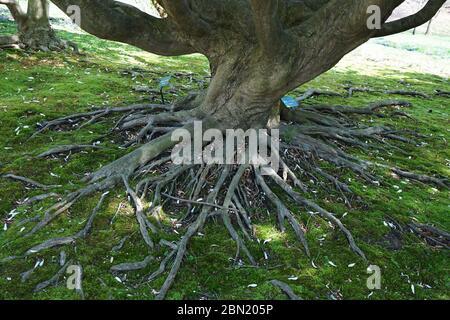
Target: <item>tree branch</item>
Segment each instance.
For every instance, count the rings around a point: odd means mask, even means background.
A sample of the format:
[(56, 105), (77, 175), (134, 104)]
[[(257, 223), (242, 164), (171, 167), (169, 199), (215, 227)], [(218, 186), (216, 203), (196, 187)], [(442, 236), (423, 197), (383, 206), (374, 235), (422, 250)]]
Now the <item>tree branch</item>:
[(166, 19), (159, 19), (147, 14), (132, 6), (112, 0), (50, 0), (63, 11), (67, 12), (68, 7), (74, 5), (79, 7), (81, 16), (80, 19), (82, 29), (100, 38), (126, 43), (156, 54), (171, 56), (186, 54), (197, 52), (189, 43), (189, 39), (182, 38), (176, 30), (170, 20)]
[(191, 10), (187, 0), (159, 0), (158, 2), (163, 7), (167, 14), (177, 25), (181, 29), (193, 35), (198, 36), (202, 36), (206, 34), (210, 28), (209, 24), (200, 18), (195, 12)]
[(423, 8), (418, 12), (405, 18), (400, 19), (390, 22), (384, 24), (380, 30), (376, 33), (374, 37), (381, 37), (403, 32), (412, 29), (421, 25), (432, 19), (447, 0), (429, 0)]
[(11, 14), (16, 22), (20, 22), (24, 19), (26, 18), (26, 14), (21, 7), (17, 0), (0, 0), (0, 4), (6, 5), (11, 13)]

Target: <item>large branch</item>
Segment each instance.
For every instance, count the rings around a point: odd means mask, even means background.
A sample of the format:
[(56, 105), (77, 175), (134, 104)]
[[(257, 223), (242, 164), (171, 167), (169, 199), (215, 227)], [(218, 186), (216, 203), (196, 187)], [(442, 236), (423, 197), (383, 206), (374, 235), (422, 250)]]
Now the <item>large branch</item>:
[(167, 19), (159, 19), (145, 13), (134, 7), (112, 0), (50, 0), (63, 11), (67, 13), (67, 7), (75, 5), (81, 9), (81, 15), (80, 20), (82, 29), (100, 38), (126, 43), (156, 54), (172, 56), (192, 53), (196, 52), (189, 43), (188, 39), (181, 37), (175, 29), (173, 24)]
[(21, 7), (17, 0), (0, 0), (0, 4), (6, 5), (11, 13), (11, 14), (16, 22), (20, 22), (24, 19), (26, 18), (26, 14)]
[(197, 36), (201, 36), (207, 33), (210, 28), (210, 26), (197, 14), (191, 9), (188, 3), (188, 0), (158, 0), (158, 2), (164, 9), (169, 17), (177, 24), (179, 28), (193, 35)]
[(423, 8), (417, 13), (401, 19), (396, 20), (391, 22), (385, 23), (379, 31), (375, 35), (375, 37), (381, 37), (403, 32), (412, 29), (421, 25), (432, 19), (447, 0), (429, 0)]
[(377, 5), (383, 13), (382, 19), (387, 18), (401, 0), (332, 0), (330, 1), (323, 1), (314, 8), (312, 16), (302, 23), (287, 30), (296, 40), (297, 45), (292, 47), (289, 60), (290, 68), (290, 77), (282, 91), (287, 92), (332, 68), (339, 62), (341, 58), (367, 41), (372, 37), (373, 33), (367, 26), (368, 15), (367, 10), (370, 5)]

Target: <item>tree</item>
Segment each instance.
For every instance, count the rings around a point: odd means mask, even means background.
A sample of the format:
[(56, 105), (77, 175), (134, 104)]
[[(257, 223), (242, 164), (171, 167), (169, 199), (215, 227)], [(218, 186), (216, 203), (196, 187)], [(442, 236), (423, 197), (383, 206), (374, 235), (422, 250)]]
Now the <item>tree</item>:
[[(299, 172), (323, 178), (339, 191), (347, 204), (351, 189), (334, 173), (326, 171), (317, 164), (324, 160), (338, 167), (351, 170), (370, 183), (377, 184), (380, 179), (369, 168), (382, 167), (402, 177), (447, 187), (446, 180), (409, 172), (393, 167), (361, 160), (347, 153), (345, 145), (364, 149), (389, 146), (388, 140), (413, 143), (414, 135), (405, 138), (396, 128), (370, 127), (357, 123), (355, 117), (367, 115), (382, 116), (381, 109), (396, 106), (408, 106), (408, 102), (392, 100), (377, 102), (364, 108), (318, 105), (293, 110), (279, 102), (287, 93), (332, 68), (343, 56), (372, 38), (403, 32), (422, 24), (432, 18), (445, 1), (431, 0), (416, 14), (394, 21), (386, 22), (395, 8), (404, 2), (399, 0), (306, 0), (302, 1), (280, 0), (154, 0), (162, 18), (153, 17), (131, 6), (111, 0), (52, 0), (64, 12), (69, 5), (78, 5), (81, 9), (81, 28), (101, 38), (126, 43), (156, 54), (168, 56), (201, 53), (210, 60), (211, 81), (206, 91), (193, 94), (171, 105), (137, 105), (96, 110), (49, 121), (37, 132), (84, 123), (89, 124), (115, 114), (123, 114), (113, 129), (117, 132), (135, 132), (126, 147), (137, 147), (123, 157), (90, 174), (85, 188), (70, 194), (62, 201), (51, 208), (27, 236), (35, 234), (81, 199), (99, 192), (105, 192), (119, 185), (124, 185), (133, 204), (143, 240), (151, 251), (156, 245), (151, 234), (160, 232), (146, 217), (143, 201), (151, 196), (150, 214), (156, 218), (164, 200), (189, 206), (183, 222), (185, 233), (176, 245), (162, 241), (160, 245), (169, 247), (169, 253), (161, 264), (162, 271), (173, 258), (169, 274), (157, 298), (164, 298), (179, 270), (190, 240), (200, 231), (210, 216), (219, 216), (240, 250), (252, 264), (257, 264), (242, 236), (252, 240), (252, 223), (247, 210), (257, 203), (275, 209), (281, 231), (286, 229), (285, 223), (291, 226), (308, 257), (310, 253), (301, 221), (288, 208), (286, 202), (291, 201), (328, 221), (343, 233), (353, 251), (365, 260), (365, 255), (349, 231), (336, 216), (309, 199), (309, 190), (298, 176)], [(193, 133), (195, 120), (202, 121), (203, 129), (217, 128), (223, 133), (228, 129), (269, 129), (273, 137), (278, 129), (282, 143), (280, 152), (271, 144), (272, 152), (279, 155), (281, 170), (268, 170), (264, 176), (259, 166), (247, 163), (240, 165), (176, 165), (171, 162), (170, 152), (178, 142), (171, 139), (174, 130), (181, 127)], [(84, 229), (74, 236), (49, 240), (30, 249), (26, 254), (32, 254), (84, 238), (90, 230), (95, 214), (105, 197), (104, 193)], [(137, 264), (125, 264), (112, 268), (114, 272), (127, 271), (149, 264), (147, 259)], [(316, 95), (335, 93), (310, 90), (297, 100), (302, 101)], [(47, 152), (44, 156), (72, 150), (81, 146), (68, 146)], [(368, 20), (381, 23), (378, 28), (368, 28)], [(349, 88), (349, 94), (369, 89)], [(276, 190), (282, 190), (290, 200), (284, 200)], [(135, 189), (131, 185), (132, 179), (138, 180)], [(149, 280), (163, 272), (157, 271)]]
[(58, 51), (64, 49), (69, 45), (75, 48), (74, 44), (59, 39), (49, 23), (49, 4), (48, 0), (29, 0), (27, 9), (25, 12), (17, 0), (0, 0), (0, 4), (6, 5), (9, 9), (17, 25), (19, 35), (6, 37), (1, 37), (0, 42), (0, 46), (5, 46), (18, 45), (23, 48), (33, 50), (41, 50), (43, 51), (54, 50)]

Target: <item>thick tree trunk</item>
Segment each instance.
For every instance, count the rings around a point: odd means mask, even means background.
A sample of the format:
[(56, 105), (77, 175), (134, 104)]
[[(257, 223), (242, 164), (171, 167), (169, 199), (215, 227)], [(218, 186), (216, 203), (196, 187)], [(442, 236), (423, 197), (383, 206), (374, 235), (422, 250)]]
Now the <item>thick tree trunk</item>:
[(426, 30), (425, 35), (430, 35), (431, 33), (431, 28), (433, 20), (433, 19), (429, 21), (427, 25), (427, 29)]
[(204, 115), (213, 119), (221, 129), (233, 129), (237, 128), (246, 130), (250, 128), (273, 128), (279, 126), (279, 101), (285, 93), (286, 81), (288, 77), (289, 63), (275, 67), (268, 64), (256, 50), (249, 49), (247, 53), (243, 52), (230, 53), (212, 64), (212, 70), (213, 76), (208, 89), (201, 99), (199, 108)]

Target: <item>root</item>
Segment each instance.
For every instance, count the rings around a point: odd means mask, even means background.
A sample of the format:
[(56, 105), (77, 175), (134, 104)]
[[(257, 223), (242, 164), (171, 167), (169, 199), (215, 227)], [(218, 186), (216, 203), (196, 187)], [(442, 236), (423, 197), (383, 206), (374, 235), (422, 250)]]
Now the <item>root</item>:
[(59, 197), (59, 195), (55, 193), (45, 193), (47, 194), (43, 194), (39, 195), (29, 198), (24, 199), (23, 201), (19, 202), (19, 205), (31, 205), (37, 202), (39, 202), (49, 198)]
[[(237, 250), (236, 259), (238, 258), (240, 250), (242, 249), (253, 266), (258, 264), (234, 228), (232, 224), (228, 209), (224, 209), (221, 214), (223, 221), (231, 236), (237, 245)], [(239, 184), (241, 178), (245, 171), (247, 170), (248, 166), (242, 165), (237, 171), (230, 184), (224, 201), (224, 207), (228, 208), (231, 204), (232, 198)]]
[(309, 247), (305, 235), (301, 226), (299, 222), (295, 219), (294, 215), (290, 212), (282, 201), (276, 195), (269, 187), (266, 183), (258, 168), (256, 168), (255, 171), (257, 181), (268, 198), (275, 206), (277, 210), (278, 214), (278, 220), (281, 231), (285, 231), (284, 223), (286, 219), (288, 220), (300, 242), (301, 242), (307, 255), (310, 256)]
[[(156, 295), (156, 300), (163, 300), (172, 284), (181, 265), (183, 259), (186, 252), (188, 243), (191, 239), (205, 223), (210, 209), (205, 206), (194, 223), (190, 225), (188, 229), (179, 243), (174, 263), (173, 264), (171, 270), (157, 296)], [(217, 182), (215, 187), (209, 195), (207, 201), (212, 203), (216, 199), (218, 194), (229, 174), (230, 168), (227, 166), (225, 166), (222, 172), (220, 177)]]
[(86, 149), (102, 149), (102, 147), (93, 145), (66, 145), (64, 146), (60, 146), (47, 151), (37, 156), (37, 158), (44, 158), (66, 153), (71, 153), (79, 151)]
[(278, 280), (273, 280), (272, 279), (271, 284), (277, 287), (283, 291), (291, 300), (303, 300), (297, 295), (296, 295), (290, 287), (290, 286), (285, 283)]
[(159, 268), (145, 279), (145, 281), (150, 282), (162, 275), (166, 270), (167, 265), (173, 258), (176, 254), (178, 249), (173, 249), (161, 262)]
[(435, 93), (437, 96), (449, 98), (450, 96), (450, 92), (448, 91), (438, 90), (437, 89)]
[(63, 200), (54, 205), (47, 210), (44, 214), (44, 216), (32, 230), (23, 237), (29, 237), (33, 235), (45, 227), (49, 224), (55, 219), (68, 210), (79, 200), (83, 198), (91, 195), (97, 192), (108, 192), (115, 184), (113, 180), (108, 180), (108, 179), (101, 183), (94, 183), (79, 191), (70, 194)]
[(275, 171), (272, 170), (269, 175), (276, 184), (280, 187), (298, 204), (304, 206), (313, 210), (319, 213), (325, 220), (330, 222), (337, 227), (343, 232), (346, 237), (351, 248), (354, 252), (360, 256), (365, 260), (367, 260), (365, 255), (362, 251), (356, 244), (355, 240), (350, 232), (342, 223), (342, 222), (331, 213), (322, 208), (313, 202), (304, 198), (298, 193), (293, 190), (291, 186), (290, 186), (277, 175)]
[(2, 177), (4, 178), (14, 180), (24, 183), (27, 186), (29, 186), (46, 190), (57, 188), (59, 188), (62, 186), (60, 185), (45, 185), (28, 178), (23, 177), (12, 174), (7, 174)]
[(425, 175), (412, 173), (410, 172), (404, 171), (397, 168), (391, 168), (392, 172), (393, 172), (398, 175), (398, 176), (417, 181), (421, 182), (425, 184), (433, 184), (442, 188), (447, 189), (450, 187), (450, 183), (449, 183), (448, 179), (441, 179)]
[(436, 247), (442, 247), (440, 248), (450, 249), (450, 235), (448, 232), (444, 231), (432, 226), (418, 223), (414, 222), (410, 222), (407, 226), (410, 230), (420, 238), (424, 239), (429, 245)]
[(126, 272), (135, 271), (139, 270), (144, 269), (154, 260), (154, 256), (147, 256), (143, 261), (131, 263), (125, 263), (113, 266), (110, 270), (113, 272)]
[[(120, 113), (143, 111), (155, 111), (162, 108), (167, 108), (160, 105), (144, 104), (138, 104), (130, 106), (122, 107), (118, 107), (102, 109), (77, 114), (64, 117), (47, 122), (40, 125), (41, 128), (33, 134), (32, 138), (45, 131), (60, 126), (66, 125), (71, 127), (75, 127), (81, 122), (85, 121), (85, 125), (92, 124), (96, 122), (103, 117), (113, 114)], [(90, 119), (86, 121), (87, 117)]]
[(308, 99), (313, 98), (317, 96), (339, 97), (343, 97), (343, 95), (339, 93), (335, 92), (327, 91), (323, 91), (315, 89), (309, 89), (301, 96), (296, 99), (298, 100), (296, 101), (301, 102)]
[(48, 249), (63, 245), (71, 244), (77, 241), (77, 240), (86, 238), (89, 234), (92, 228), (94, 220), (104, 201), (108, 193), (104, 193), (101, 197), (96, 207), (95, 207), (83, 229), (77, 233), (75, 235), (61, 238), (57, 238), (51, 239), (29, 249), (24, 255), (29, 255), (38, 253), (44, 250), (48, 250)]
[(15, 36), (0, 36), (0, 49), (14, 48), (19, 49), (19, 41), (20, 43), (19, 37), (14, 35)]
[(113, 247), (111, 251), (112, 253), (116, 253), (120, 251), (124, 246), (126, 242), (130, 237), (131, 236), (127, 236), (123, 237), (117, 245)]
[(135, 192), (131, 189), (126, 178), (122, 177), (127, 190), (128, 195), (129, 195), (133, 202), (135, 207), (136, 217), (139, 224), (139, 228), (142, 236), (145, 242), (150, 249), (154, 249), (154, 244), (149, 235), (148, 231), (149, 227), (154, 233), (157, 233), (157, 228), (150, 223), (144, 214), (144, 210), (142, 202), (137, 196)]
[(400, 100), (383, 100), (370, 104), (365, 107), (358, 107), (340, 106), (318, 105), (310, 106), (308, 109), (326, 113), (337, 114), (342, 114), (347, 115), (351, 114), (370, 115), (375, 115), (383, 118), (383, 114), (377, 113), (380, 109), (391, 107), (410, 107), (413, 105), (409, 102)]
[(393, 95), (401, 95), (414, 97), (418, 97), (426, 99), (427, 99), (431, 98), (426, 94), (420, 92), (409, 90), (388, 90), (383, 92), (386, 94)]
[(355, 93), (381, 93), (389, 95), (400, 95), (413, 97), (418, 98), (430, 99), (430, 96), (427, 94), (413, 90), (381, 90), (365, 87), (359, 87), (345, 86), (344, 88), (346, 89), (348, 93), (348, 97), (352, 97)]
[(64, 266), (60, 268), (54, 276), (47, 280), (38, 284), (34, 289), (33, 291), (36, 293), (41, 291), (51, 286), (53, 286), (57, 285), (61, 277), (65, 272), (68, 267), (72, 264), (72, 260), (69, 260)]

